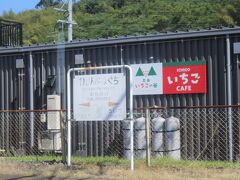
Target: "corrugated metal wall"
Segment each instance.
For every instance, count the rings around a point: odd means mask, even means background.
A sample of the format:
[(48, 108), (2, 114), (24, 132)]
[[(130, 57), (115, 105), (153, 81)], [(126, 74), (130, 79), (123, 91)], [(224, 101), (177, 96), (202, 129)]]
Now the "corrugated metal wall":
[[(75, 54), (83, 54), (85, 62), (90, 61), (92, 66), (118, 65), (122, 63), (127, 64), (133, 64), (159, 62), (173, 62), (184, 61), (207, 60), (207, 69), (208, 82), (207, 86), (208, 94), (169, 95), (161, 95), (139, 96), (134, 97), (134, 107), (142, 107), (155, 105), (166, 106), (187, 106), (210, 105), (223, 105), (227, 103), (226, 89), (226, 40), (224, 36), (213, 37), (188, 39), (183, 39), (167, 41), (151, 42), (144, 42), (133, 44), (114, 44), (111, 46), (82, 47), (71, 49), (66, 49), (65, 54), (65, 66), (66, 70), (71, 67), (78, 67), (75, 63)], [(1, 74), (0, 79), (1, 87), (0, 100), (1, 104), (0, 109), (18, 109), (19, 108), (19, 74), (23, 73), (25, 83), (24, 88), (26, 99), (24, 103), (24, 108), (29, 108), (29, 101), (28, 97), (29, 91), (28, 85), (29, 77), (29, 54), (25, 52), (21, 54), (0, 54), (0, 70)], [(46, 105), (46, 95), (50, 89), (44, 86), (49, 76), (57, 74), (57, 50), (41, 51), (33, 52), (34, 72), (34, 82), (35, 104), (35, 109), (40, 109)], [(240, 103), (239, 77), (239, 64), (236, 55), (232, 55), (233, 94), (233, 100), (234, 104)], [(16, 69), (16, 59), (24, 59), (25, 69)], [(240, 41), (239, 35), (231, 38), (232, 42), (236, 42)]]
[[(227, 105), (226, 68), (226, 35), (217, 35), (211, 36), (178, 39), (151, 41), (146, 41), (127, 43), (119, 43), (107, 45), (89, 46), (83, 47), (79, 42), (79, 47), (69, 48), (65, 49), (65, 72), (71, 67), (78, 67), (82, 65), (75, 65), (75, 54), (83, 54), (85, 63), (82, 67), (91, 64), (91, 66), (100, 66), (126, 64), (134, 64), (160, 62), (176, 62), (202, 60), (207, 60), (207, 94), (154, 95), (134, 96), (134, 108), (151, 106), (155, 105), (162, 106), (194, 106), (217, 105)], [(0, 96), (0, 109), (17, 109), (24, 108), (29, 109), (29, 52), (19, 53), (16, 49), (16, 53), (6, 54), (0, 53), (0, 83), (1, 87)], [(32, 51), (33, 56), (34, 70), (34, 105), (35, 109), (39, 109), (46, 108), (46, 95), (55, 92), (55, 88), (47, 87), (45, 85), (49, 77), (56, 76), (58, 71), (57, 60), (58, 49), (41, 50)], [(105, 124), (101, 122), (90, 122), (86, 123), (77, 123), (76, 127), (73, 131), (74, 135), (73, 144), (73, 151), (78, 149), (79, 144), (86, 144), (85, 149), (88, 155), (105, 155), (104, 147), (111, 140), (109, 135), (115, 131), (120, 129), (120, 123), (115, 123)], [(232, 64), (233, 94), (233, 104), (240, 104), (240, 67), (236, 57), (238, 56), (231, 54)], [(16, 69), (16, 59), (24, 59), (24, 69)], [(240, 34), (235, 34), (230, 36), (232, 49), (233, 42), (240, 42)], [(104, 127), (109, 130), (103, 132)], [(64, 92), (61, 97), (66, 97)], [(62, 103), (66, 101), (62, 99)], [(63, 108), (65, 108), (65, 104), (63, 104)]]

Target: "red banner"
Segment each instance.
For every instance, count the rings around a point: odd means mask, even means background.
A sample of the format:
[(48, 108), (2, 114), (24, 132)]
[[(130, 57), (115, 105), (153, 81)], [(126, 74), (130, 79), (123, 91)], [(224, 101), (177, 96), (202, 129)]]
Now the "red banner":
[(191, 62), (173, 63), (164, 63), (163, 66), (163, 94), (178, 94), (197, 93), (205, 93), (207, 92), (206, 77), (206, 62), (204, 61), (189, 61)]

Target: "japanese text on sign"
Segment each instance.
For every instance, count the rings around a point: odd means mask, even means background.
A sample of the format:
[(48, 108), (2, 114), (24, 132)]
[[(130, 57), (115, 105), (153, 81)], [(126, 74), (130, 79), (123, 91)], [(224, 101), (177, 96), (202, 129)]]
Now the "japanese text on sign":
[(163, 69), (163, 93), (166, 94), (177, 94), (184, 93), (182, 94), (189, 93), (205, 93), (207, 92), (206, 87), (206, 65), (204, 61), (203, 60), (202, 64), (196, 64), (198, 65), (191, 64), (187, 65), (181, 64), (172, 66), (168, 65), (165, 65)]
[(122, 73), (118, 73), (116, 74), (105, 74), (89, 75), (85, 75), (75, 76), (73, 81), (74, 87), (73, 86), (74, 103), (73, 101), (74, 109), (73, 107), (74, 113), (74, 119), (81, 121), (106, 120), (122, 120), (126, 118), (126, 86), (125, 75)]
[(149, 64), (139, 64), (131, 65), (131, 67), (133, 71), (133, 94), (136, 95), (158, 94), (162, 94), (162, 63), (153, 63)]
[(133, 70), (133, 95), (141, 95), (162, 94), (176, 94), (199, 93), (207, 93), (206, 82), (206, 61), (189, 61), (187, 62), (163, 63), (136, 64), (132, 65), (131, 66)]

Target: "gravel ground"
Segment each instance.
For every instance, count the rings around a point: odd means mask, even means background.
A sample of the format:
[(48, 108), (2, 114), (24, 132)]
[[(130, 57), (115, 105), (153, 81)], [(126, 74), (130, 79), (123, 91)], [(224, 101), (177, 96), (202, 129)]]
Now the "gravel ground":
[(172, 168), (154, 167), (148, 168), (144, 165), (138, 165), (133, 174), (127, 167), (113, 166), (108, 166), (104, 167), (93, 165), (75, 166), (68, 168), (61, 164), (54, 164), (50, 165), (46, 163), (40, 163), (36, 164), (30, 163), (26, 163), (8, 162), (0, 161), (0, 179), (14, 180), (23, 179), (57, 179), (55, 180), (62, 179), (98, 180), (112, 180), (114, 179), (139, 180), (143, 179), (144, 180), (154, 179), (159, 180), (174, 180), (199, 179), (210, 180), (214, 179), (219, 180), (219, 179), (230, 180), (240, 180), (240, 169), (206, 168), (193, 168), (189, 167), (185, 168)]

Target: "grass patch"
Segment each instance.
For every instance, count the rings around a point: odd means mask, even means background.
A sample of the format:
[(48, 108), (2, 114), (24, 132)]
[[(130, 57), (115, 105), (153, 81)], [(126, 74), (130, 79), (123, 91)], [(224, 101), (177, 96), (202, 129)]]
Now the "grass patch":
[(129, 160), (121, 159), (117, 157), (112, 156), (98, 157), (81, 157), (73, 156), (72, 159), (72, 163), (78, 165), (86, 164), (90, 165), (88, 164), (95, 165), (105, 165), (103, 166), (112, 165), (129, 165)]
[(210, 161), (192, 160), (194, 161), (186, 160), (176, 160), (169, 158), (159, 158), (157, 159), (153, 159), (152, 162), (152, 166), (170, 167), (183, 168), (189, 168), (187, 167), (196, 168), (240, 168), (240, 163), (236, 162), (222, 161)]
[[(160, 158), (152, 159), (151, 162), (151, 166), (154, 167), (158, 167), (179, 168), (240, 168), (240, 163), (236, 162), (222, 161), (205, 161), (197, 160), (199, 161), (181, 160), (172, 160), (174, 159), (163, 157), (165, 158)], [(130, 161), (128, 160), (119, 158), (114, 156), (94, 157), (86, 157), (72, 156), (71, 160), (73, 165), (87, 165), (108, 166), (130, 166)], [(4, 157), (3, 159), (8, 161), (29, 162), (35, 163), (48, 162), (61, 162), (62, 160), (62, 156), (58, 155), (43, 155), (41, 156), (24, 156), (8, 157)], [(145, 160), (137, 159), (136, 158), (135, 163), (136, 167), (141, 166), (145, 166), (146, 162)]]
[(27, 162), (42, 162), (55, 161), (60, 162), (62, 160), (62, 156), (50, 155), (34, 156), (28, 155), (30, 156), (16, 156), (8, 157), (4, 157), (4, 160), (12, 161)]
[[(71, 162), (75, 165), (98, 165), (102, 166), (113, 165), (129, 165), (129, 160), (121, 159), (117, 157), (112, 156), (98, 157), (86, 157), (72, 156)], [(62, 160), (62, 156), (46, 155), (42, 155), (44, 156), (21, 156), (5, 157), (2, 159), (9, 161), (28, 162), (36, 163), (43, 162), (61, 162)]]

